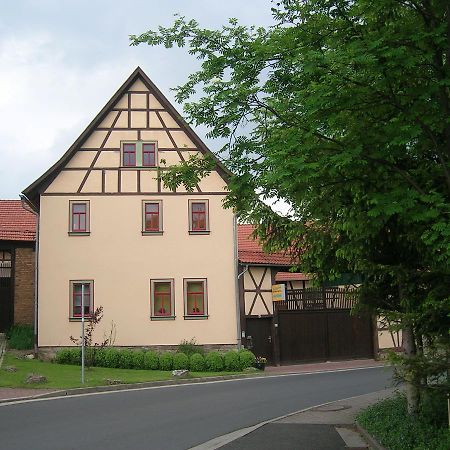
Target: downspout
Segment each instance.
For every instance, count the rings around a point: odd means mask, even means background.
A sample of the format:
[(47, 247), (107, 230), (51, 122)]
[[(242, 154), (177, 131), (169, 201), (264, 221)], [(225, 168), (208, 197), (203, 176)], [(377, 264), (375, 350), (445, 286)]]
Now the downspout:
[(38, 208), (23, 194), (20, 194), (23, 206), (29, 206), (26, 209), (33, 213), (36, 217), (36, 229), (35, 252), (35, 257), (34, 280), (34, 353), (35, 359), (38, 355), (38, 271), (39, 249), (39, 235), (40, 217)]
[(239, 263), (238, 254), (238, 245), (237, 222), (236, 215), (234, 215), (233, 220), (233, 225), (234, 247), (234, 255), (235, 287), (236, 304), (237, 324), (237, 345), (240, 350), (242, 346), (241, 341), (242, 340), (241, 333), (241, 314), (240, 307), (239, 284), (239, 279), (245, 271), (240, 274), (238, 272)]

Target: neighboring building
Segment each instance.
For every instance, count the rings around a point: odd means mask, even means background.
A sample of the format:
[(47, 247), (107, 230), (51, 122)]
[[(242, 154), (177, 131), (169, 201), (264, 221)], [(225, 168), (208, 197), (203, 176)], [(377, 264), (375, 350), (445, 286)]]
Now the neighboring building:
[(90, 315), (100, 304), (104, 309), (104, 317), (97, 331), (97, 338), (101, 339), (114, 321), (116, 332), (115, 346), (171, 347), (194, 337), (199, 344), (220, 348), (236, 347), (238, 340), (234, 214), (221, 206), (226, 193), (227, 173), (218, 161), (215, 171), (198, 183), (193, 193), (181, 188), (175, 192), (166, 189), (157, 176), (167, 167), (188, 159), (190, 155), (203, 155), (210, 152), (142, 70), (138, 67), (65, 154), (43, 175), (25, 190), (24, 194), (39, 212), (39, 281), (38, 344), (41, 350), (73, 345), (69, 337), (79, 335), (82, 297), (85, 303), (85, 314)]
[(34, 286), (35, 264), (35, 237), (36, 219), (33, 213), (24, 208), (20, 200), (0, 200), (0, 333), (5, 331), (15, 324), (23, 324), (32, 325), (34, 321)]

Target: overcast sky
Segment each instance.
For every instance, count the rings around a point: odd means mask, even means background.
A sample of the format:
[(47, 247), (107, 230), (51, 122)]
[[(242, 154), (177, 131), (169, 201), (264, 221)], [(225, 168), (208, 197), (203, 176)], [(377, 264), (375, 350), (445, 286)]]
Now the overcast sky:
[[(19, 193), (51, 166), (67, 149), (135, 68), (139, 65), (177, 108), (182, 113), (182, 107), (176, 104), (170, 89), (182, 83), (197, 66), (197, 61), (184, 50), (145, 46), (129, 47), (129, 34), (138, 34), (161, 25), (171, 26), (175, 12), (198, 20), (203, 27), (218, 28), (231, 17), (238, 18), (242, 24), (271, 25), (270, 0), (126, 0), (16, 0), (2, 2), (0, 21), (0, 198), (18, 198)], [(211, 149), (219, 148), (212, 141), (206, 141)], [(196, 129), (202, 138), (204, 130)]]

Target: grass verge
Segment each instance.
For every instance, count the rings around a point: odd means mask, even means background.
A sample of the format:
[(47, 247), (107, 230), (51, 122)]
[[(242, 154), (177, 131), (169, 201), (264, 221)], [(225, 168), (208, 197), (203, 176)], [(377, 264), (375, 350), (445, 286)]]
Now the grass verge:
[(439, 416), (445, 415), (445, 409), (440, 406), (431, 413), (424, 408), (416, 417), (412, 417), (407, 414), (407, 405), (405, 397), (399, 394), (394, 397), (387, 399), (373, 405), (358, 415), (356, 419), (359, 424), (367, 430), (370, 434), (376, 438), (378, 442), (390, 450), (446, 450), (450, 449), (450, 432), (445, 425), (445, 420)]
[[(170, 380), (173, 379), (170, 371), (145, 370), (125, 369), (115, 369), (95, 367), (85, 371), (85, 383), (83, 386), (80, 381), (80, 366), (58, 364), (36, 360), (32, 360), (20, 359), (10, 353), (6, 353), (0, 373), (0, 387), (59, 389), (67, 389), (71, 388), (99, 386), (107, 385), (106, 379), (117, 380), (121, 380), (124, 384), (133, 383)], [(190, 372), (190, 378), (199, 378), (217, 376), (222, 376), (239, 374), (243, 372)], [(47, 383), (36, 385), (32, 385), (25, 383), (26, 376), (31, 373), (43, 375), (48, 379)], [(14, 366), (18, 370), (15, 372), (10, 372), (3, 370), (8, 366)]]

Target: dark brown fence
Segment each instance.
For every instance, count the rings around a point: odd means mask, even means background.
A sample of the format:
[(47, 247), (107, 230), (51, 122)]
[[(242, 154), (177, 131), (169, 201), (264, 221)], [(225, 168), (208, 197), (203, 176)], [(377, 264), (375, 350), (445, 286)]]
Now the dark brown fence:
[(317, 310), (322, 310), (351, 309), (355, 303), (356, 297), (356, 291), (342, 288), (305, 288), (307, 289), (286, 290), (286, 301), (274, 302), (275, 311)]

